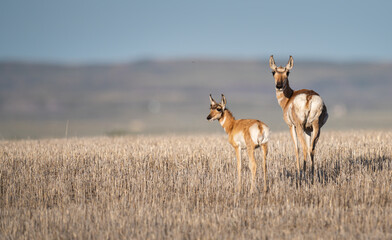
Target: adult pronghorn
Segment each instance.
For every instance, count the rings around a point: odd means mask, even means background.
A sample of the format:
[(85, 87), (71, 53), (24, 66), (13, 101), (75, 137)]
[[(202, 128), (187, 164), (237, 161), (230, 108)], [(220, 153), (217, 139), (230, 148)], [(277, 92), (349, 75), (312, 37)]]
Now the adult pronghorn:
[(263, 151), (264, 188), (264, 191), (267, 192), (267, 170), (266, 159), (268, 152), (268, 148), (267, 144), (269, 136), (269, 130), (268, 126), (259, 120), (249, 119), (242, 119), (236, 120), (230, 111), (226, 107), (226, 100), (224, 95), (222, 94), (221, 103), (215, 102), (210, 93), (210, 113), (207, 117), (208, 121), (218, 120), (228, 135), (229, 139), (229, 143), (233, 146), (236, 152), (238, 177), (237, 186), (238, 193), (241, 191), (241, 150), (246, 148), (247, 150), (250, 162), (250, 168), (252, 176), (251, 191), (252, 193), (254, 191), (254, 187), (256, 174), (257, 165), (255, 160), (254, 153), (255, 148), (262, 147)]
[(312, 165), (311, 169), (313, 182), (314, 170), (314, 152), (320, 133), (320, 128), (326, 123), (328, 116), (327, 109), (321, 97), (315, 91), (304, 89), (295, 91), (291, 89), (288, 78), (290, 70), (293, 68), (293, 59), (291, 55), (286, 67), (277, 67), (274, 60), (273, 56), (271, 55), (269, 62), (272, 73), (275, 80), (276, 94), (277, 99), (283, 111), (283, 115), (284, 121), (288, 124), (295, 147), (298, 174), (300, 177), (300, 168), (298, 143), (297, 136), (301, 142), (304, 158), (303, 171), (306, 172), (306, 166), (307, 154), (310, 157)]

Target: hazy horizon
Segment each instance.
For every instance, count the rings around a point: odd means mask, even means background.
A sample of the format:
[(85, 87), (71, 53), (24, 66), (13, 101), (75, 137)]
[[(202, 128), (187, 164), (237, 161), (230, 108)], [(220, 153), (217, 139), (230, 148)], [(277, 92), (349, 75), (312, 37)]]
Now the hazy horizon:
[[(0, 138), (24, 138), (63, 137), (67, 127), (69, 136), (115, 135), (132, 134), (156, 134), (198, 132), (223, 132), (219, 124), (206, 121), (209, 104), (208, 96), (211, 92), (216, 99), (224, 92), (229, 108), (236, 118), (250, 118), (259, 119), (267, 123), (274, 132), (287, 130), (275, 94), (274, 82), (267, 61), (145, 61), (129, 64), (87, 65), (68, 65), (0, 63)], [(331, 64), (300, 61), (295, 59), (290, 81), (293, 89), (313, 89), (321, 95), (327, 106), (330, 118), (323, 130), (362, 129), (391, 129), (392, 109), (388, 100), (391, 84), (389, 70), (392, 64)], [(287, 59), (282, 61), (275, 59), (278, 65), (287, 63)]]

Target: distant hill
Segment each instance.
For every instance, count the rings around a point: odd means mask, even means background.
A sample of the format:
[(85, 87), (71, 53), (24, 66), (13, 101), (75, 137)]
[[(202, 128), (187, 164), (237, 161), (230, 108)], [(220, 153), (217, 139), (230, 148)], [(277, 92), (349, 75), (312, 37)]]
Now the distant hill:
[[(51, 137), (63, 137), (68, 124), (68, 136), (146, 133), (215, 132), (223, 131), (218, 124), (205, 121), (209, 106), (208, 94), (212, 93), (217, 101), (220, 97), (223, 92), (228, 99), (228, 106), (237, 118), (256, 118), (266, 122), (275, 131), (287, 130), (281, 116), (281, 110), (275, 97), (274, 83), (267, 60), (260, 61), (210, 60), (188, 60), (156, 61), (149, 60), (120, 64), (72, 65), (8, 62), (0, 62), (0, 138)], [(370, 128), (391, 128), (392, 116), (392, 107), (390, 100), (392, 89), (391, 64), (305, 62), (295, 61), (290, 78), (290, 85), (295, 89), (307, 88), (316, 90), (323, 98), (331, 115), (325, 129)], [(286, 64), (287, 60), (281, 61), (277, 60), (277, 64)]]

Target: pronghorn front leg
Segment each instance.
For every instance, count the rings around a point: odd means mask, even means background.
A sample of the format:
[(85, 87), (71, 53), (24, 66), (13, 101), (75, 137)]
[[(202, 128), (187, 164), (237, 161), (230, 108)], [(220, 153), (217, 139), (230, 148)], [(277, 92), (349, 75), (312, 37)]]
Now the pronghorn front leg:
[(242, 147), (239, 146), (235, 147), (237, 162), (238, 179), (237, 180), (237, 190), (240, 194), (241, 190), (241, 148)]

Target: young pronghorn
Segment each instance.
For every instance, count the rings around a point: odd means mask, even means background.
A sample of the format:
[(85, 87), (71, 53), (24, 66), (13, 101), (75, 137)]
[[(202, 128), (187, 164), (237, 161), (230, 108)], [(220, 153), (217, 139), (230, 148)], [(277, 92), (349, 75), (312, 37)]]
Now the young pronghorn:
[(259, 120), (249, 119), (242, 119), (236, 120), (231, 113), (226, 107), (226, 100), (224, 95), (222, 94), (221, 103), (216, 103), (210, 93), (210, 113), (207, 117), (208, 121), (218, 120), (221, 125), (229, 136), (229, 142), (234, 148), (236, 152), (238, 177), (237, 182), (237, 189), (239, 193), (241, 190), (241, 149), (247, 149), (250, 162), (250, 168), (252, 176), (251, 191), (253, 194), (254, 189), (257, 165), (255, 160), (254, 153), (255, 148), (262, 146), (263, 152), (264, 187), (264, 191), (267, 192), (267, 170), (266, 159), (268, 152), (268, 148), (267, 144), (269, 136), (269, 130), (268, 126)]
[(276, 94), (277, 99), (283, 111), (283, 115), (284, 121), (288, 124), (295, 147), (295, 151), (297, 163), (297, 169), (299, 177), (300, 175), (300, 168), (298, 142), (297, 137), (299, 138), (302, 148), (304, 157), (303, 172), (306, 173), (306, 166), (307, 154), (310, 157), (312, 166), (311, 165), (312, 181), (313, 182), (314, 175), (314, 150), (320, 135), (320, 129), (326, 122), (328, 118), (327, 109), (320, 95), (312, 90), (303, 89), (295, 91), (291, 89), (288, 79), (289, 73), (293, 66), (293, 59), (291, 55), (286, 67), (277, 67), (274, 60), (273, 56), (271, 55), (269, 62), (272, 73), (275, 80)]

